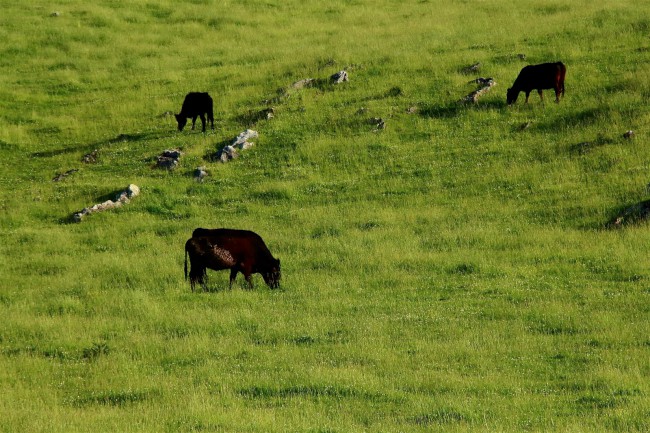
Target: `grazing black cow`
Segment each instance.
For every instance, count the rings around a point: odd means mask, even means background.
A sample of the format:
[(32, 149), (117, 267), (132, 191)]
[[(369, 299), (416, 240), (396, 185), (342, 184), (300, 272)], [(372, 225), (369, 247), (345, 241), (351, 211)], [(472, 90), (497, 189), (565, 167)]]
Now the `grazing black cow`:
[(188, 277), (187, 259), (189, 254), (191, 268), (189, 274), (192, 291), (194, 291), (195, 284), (199, 283), (205, 288), (206, 269), (219, 270), (230, 269), (230, 289), (238, 272), (242, 273), (248, 283), (249, 288), (253, 288), (251, 275), (259, 272), (268, 286), (273, 289), (279, 287), (281, 277), (280, 260), (274, 258), (260, 236), (251, 231), (220, 228), (221, 229), (209, 229), (197, 228), (185, 246), (185, 279)]
[(213, 108), (213, 101), (208, 93), (191, 92), (186, 95), (180, 113), (175, 115), (178, 125), (178, 130), (182, 131), (187, 122), (187, 118), (192, 118), (192, 130), (194, 130), (196, 118), (200, 117), (202, 124), (202, 131), (205, 132), (206, 128), (206, 121), (205, 114), (206, 114), (211, 123), (212, 129), (214, 129)]
[(529, 94), (536, 88), (543, 102), (542, 89), (554, 89), (556, 96), (556, 102), (560, 103), (560, 94), (564, 96), (564, 83), (566, 71), (565, 65), (561, 62), (555, 63), (547, 63), (535, 65), (528, 65), (521, 70), (512, 87), (507, 90), (507, 101), (508, 105), (513, 104), (517, 99), (520, 92), (525, 92), (526, 98), (526, 103), (528, 103)]

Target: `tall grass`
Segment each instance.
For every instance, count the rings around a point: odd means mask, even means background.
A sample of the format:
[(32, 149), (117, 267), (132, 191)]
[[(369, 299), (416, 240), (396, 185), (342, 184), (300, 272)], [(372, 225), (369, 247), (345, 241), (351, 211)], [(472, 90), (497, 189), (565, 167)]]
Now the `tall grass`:
[[(69, 0), (55, 5), (3, 3), (0, 23), (0, 119), (0, 257), (0, 401), (0, 431), (323, 431), (648, 431), (649, 229), (645, 222), (615, 231), (604, 225), (620, 211), (647, 198), (648, 51), (648, 2), (558, 2), (493, 0), (477, 2), (363, 0), (326, 2), (264, 1), (108, 2), (93, 4)], [(227, 273), (209, 272), (208, 291), (192, 293), (183, 278), (183, 245), (194, 227), (242, 227), (260, 233), (283, 266), (282, 290), (270, 291), (256, 275), (252, 292), (240, 281), (229, 291)], [(532, 95), (529, 105), (505, 106), (505, 91), (525, 64), (559, 60), (568, 65), (566, 96), (559, 105)], [(215, 100), (216, 131), (177, 133), (173, 116), (188, 91), (209, 91)], [(70, 223), (70, 214), (109, 198), (133, 182), (143, 193), (121, 209), (91, 215), (81, 224)], [(260, 132), (255, 146), (227, 165), (210, 159), (219, 146), (250, 126)], [(494, 77), (498, 86), (470, 108), (456, 103), (474, 88), (463, 68), (480, 61), (480, 75)], [(155, 156), (168, 147), (184, 151), (179, 168), (169, 173), (152, 168)], [(272, 104), (276, 118), (251, 124), (251, 115)], [(325, 84), (327, 77), (346, 68), (351, 81), (340, 85)], [(290, 84), (307, 77), (319, 80), (317, 86), (296, 90)], [(211, 174), (200, 184), (190, 174), (202, 164)], [(82, 155), (98, 149), (97, 164), (81, 163)], [(70, 169), (80, 170), (56, 183), (51, 178)], [(384, 118), (386, 128), (377, 130), (369, 118)], [(621, 137), (629, 129), (636, 131), (632, 141)]]

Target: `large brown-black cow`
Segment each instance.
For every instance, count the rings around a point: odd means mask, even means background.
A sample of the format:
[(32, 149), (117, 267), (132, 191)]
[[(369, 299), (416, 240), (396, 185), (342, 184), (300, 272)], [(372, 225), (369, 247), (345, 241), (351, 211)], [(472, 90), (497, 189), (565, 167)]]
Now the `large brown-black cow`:
[(195, 130), (195, 122), (197, 117), (200, 117), (202, 124), (202, 131), (205, 132), (206, 128), (206, 113), (208, 120), (210, 120), (212, 129), (214, 129), (213, 106), (213, 101), (208, 93), (193, 92), (186, 94), (180, 113), (175, 115), (178, 125), (178, 130), (182, 131), (187, 122), (187, 118), (192, 118), (192, 130)]
[(281, 277), (280, 260), (274, 258), (260, 236), (251, 231), (220, 228), (221, 229), (209, 229), (197, 228), (193, 233), (193, 237), (187, 240), (185, 247), (185, 276), (187, 280), (188, 274), (187, 260), (189, 255), (190, 267), (189, 275), (192, 292), (197, 282), (205, 288), (205, 278), (207, 269), (218, 270), (230, 269), (230, 289), (239, 271), (243, 274), (250, 288), (252, 289), (252, 274), (260, 273), (268, 286), (273, 289), (279, 287)]
[(560, 102), (560, 95), (564, 96), (564, 84), (566, 72), (566, 66), (561, 62), (555, 63), (547, 63), (535, 65), (528, 65), (521, 70), (512, 87), (507, 90), (507, 101), (508, 105), (513, 104), (517, 99), (520, 92), (525, 92), (526, 98), (526, 104), (532, 90), (537, 90), (541, 99), (543, 100), (542, 89), (554, 89), (556, 96), (556, 102)]

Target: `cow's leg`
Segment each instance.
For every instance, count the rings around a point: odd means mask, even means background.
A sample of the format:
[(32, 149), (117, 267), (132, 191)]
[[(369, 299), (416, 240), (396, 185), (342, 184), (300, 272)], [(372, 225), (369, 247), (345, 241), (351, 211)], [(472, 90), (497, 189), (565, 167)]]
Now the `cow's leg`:
[(195, 124), (197, 117), (196, 115), (192, 117), (192, 130), (196, 129), (195, 128)]
[(207, 268), (202, 268), (202, 269), (199, 275), (198, 281), (201, 285), (202, 288), (204, 292), (207, 291), (207, 281), (206, 283), (207, 277)]
[(543, 93), (542, 89), (538, 89), (538, 93), (540, 97), (541, 101), (543, 101)]
[(205, 132), (206, 130), (206, 119), (204, 113), (200, 114), (200, 118), (202, 125), (202, 132)]
[(529, 100), (530, 91), (526, 91), (525, 94), (525, 104), (528, 104)]
[(232, 286), (236, 278), (238, 272), (237, 268), (231, 268), (229, 284), (229, 289), (232, 289)]
[(253, 289), (252, 278), (252, 274), (248, 273), (247, 275), (245, 272), (244, 276), (248, 286), (248, 289), (251, 290)]
[(561, 91), (559, 87), (556, 87), (555, 89), (556, 99), (556, 103), (559, 103), (560, 101), (560, 95)]
[[(191, 288), (191, 291), (194, 292), (195, 285), (195, 281), (193, 271), (192, 273), (193, 268), (190, 263), (191, 268), (190, 269), (189, 276)], [(186, 274), (186, 280), (187, 278), (187, 272)]]
[(241, 271), (244, 276), (247, 283), (248, 289), (253, 289), (252, 279), (253, 269), (252, 264), (246, 263), (241, 263)]
[(197, 266), (193, 266), (190, 270), (190, 279), (192, 291), (194, 291), (195, 286), (197, 283), (204, 287), (205, 287), (204, 278), (205, 273), (205, 269), (202, 269)]

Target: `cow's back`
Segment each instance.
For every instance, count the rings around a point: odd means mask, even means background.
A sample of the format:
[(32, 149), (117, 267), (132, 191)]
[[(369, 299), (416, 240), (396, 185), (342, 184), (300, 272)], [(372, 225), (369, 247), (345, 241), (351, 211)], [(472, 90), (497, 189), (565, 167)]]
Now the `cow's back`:
[(529, 65), (523, 68), (522, 69), (513, 87), (518, 87), (523, 90), (544, 89), (554, 88), (559, 76), (563, 78), (566, 70), (564, 66), (560, 61), (555, 63), (546, 63), (535, 65)]
[(213, 240), (215, 244), (227, 250), (238, 260), (252, 260), (257, 263), (263, 263), (272, 258), (271, 253), (262, 239), (259, 235), (252, 231), (222, 228), (214, 229), (197, 228), (193, 232), (192, 237), (207, 237)]
[(191, 92), (186, 95), (181, 109), (181, 113), (188, 113), (192, 116), (192, 113), (208, 113), (212, 112), (212, 107), (213, 103), (212, 99), (207, 92)]

